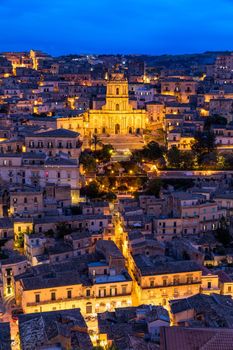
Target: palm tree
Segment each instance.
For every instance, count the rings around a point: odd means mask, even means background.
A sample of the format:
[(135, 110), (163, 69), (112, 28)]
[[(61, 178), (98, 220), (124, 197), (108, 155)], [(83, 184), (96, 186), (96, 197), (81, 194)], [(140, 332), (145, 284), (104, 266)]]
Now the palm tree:
[(92, 137), (91, 141), (91, 145), (94, 145), (94, 149), (96, 152), (97, 146), (98, 145), (102, 145), (102, 143), (100, 139), (97, 134), (94, 134)]

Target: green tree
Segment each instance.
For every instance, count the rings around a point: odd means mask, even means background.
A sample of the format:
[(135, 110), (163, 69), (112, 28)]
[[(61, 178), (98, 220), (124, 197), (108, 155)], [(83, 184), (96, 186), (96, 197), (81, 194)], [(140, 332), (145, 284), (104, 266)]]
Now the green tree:
[(80, 162), (83, 166), (84, 170), (87, 172), (95, 172), (96, 170), (96, 160), (93, 156), (93, 155), (89, 153), (84, 151), (83, 153), (82, 151), (80, 158)]
[(131, 160), (135, 162), (140, 162), (145, 158), (144, 155), (143, 150), (136, 150), (132, 152)]
[(2, 249), (7, 241), (7, 239), (5, 238), (1, 238), (0, 241), (0, 259), (5, 257), (5, 255)]
[(168, 164), (169, 167), (178, 169), (180, 168), (182, 159), (181, 158), (181, 153), (179, 149), (175, 146), (173, 146), (168, 150), (167, 154), (167, 158)]
[(217, 154), (217, 152), (212, 152), (208, 153), (204, 153), (201, 158), (200, 160), (201, 162), (200, 166), (204, 169), (213, 169), (217, 168), (218, 159)]
[(220, 115), (216, 114), (215, 115), (207, 117), (205, 120), (205, 122), (204, 126), (205, 130), (209, 130), (210, 129), (212, 125), (226, 125), (227, 123), (227, 119), (224, 117)]
[(44, 234), (45, 236), (50, 237), (54, 237), (55, 233), (53, 230), (54, 229), (50, 229), (44, 232)]
[(157, 142), (153, 141), (152, 141), (146, 145), (143, 149), (143, 154), (145, 159), (146, 158), (148, 160), (156, 160), (162, 157), (163, 155), (164, 150), (163, 149)]
[(186, 170), (193, 169), (194, 165), (194, 156), (193, 152), (187, 151), (182, 151), (180, 155), (180, 168)]
[(223, 164), (224, 162), (224, 169), (233, 169), (233, 155), (230, 153), (224, 153), (226, 154), (221, 154), (221, 155), (224, 159)]
[(125, 161), (120, 163), (122, 169), (123, 168), (124, 168), (126, 173), (130, 174), (131, 175), (135, 175), (143, 173), (143, 171), (140, 167), (135, 161), (131, 160), (129, 161)]
[(117, 196), (116, 197), (115, 193), (111, 192), (103, 192), (102, 194), (102, 198), (108, 201), (108, 202), (112, 202), (116, 200)]
[(150, 141), (148, 144), (143, 147), (144, 148), (140, 150), (136, 150), (132, 153), (132, 157), (131, 158), (133, 161), (140, 162), (144, 159), (145, 160), (150, 162), (151, 161), (157, 160), (163, 158), (163, 154), (165, 153), (165, 148), (160, 146), (157, 142), (153, 141)]
[(100, 184), (102, 189), (107, 190), (109, 189), (110, 185), (109, 177), (107, 176), (100, 176), (98, 179), (98, 180)]
[[(208, 160), (210, 152), (211, 154), (215, 152), (216, 148), (215, 141), (215, 135), (209, 130), (202, 132), (198, 132), (195, 136), (195, 140), (192, 146), (192, 150), (196, 158), (198, 166), (203, 166), (204, 163), (204, 168), (208, 166)], [(211, 167), (215, 167), (212, 161), (214, 156), (210, 156), (210, 163)], [(217, 158), (216, 161), (217, 163)]]
[(217, 240), (225, 246), (231, 243), (232, 239), (232, 237), (230, 233), (230, 229), (228, 224), (225, 218), (223, 217), (222, 217), (219, 222), (219, 225), (216, 231), (215, 232)]
[(56, 235), (57, 238), (62, 238), (66, 235), (70, 234), (72, 231), (73, 230), (69, 227), (69, 223), (64, 221), (65, 222), (61, 222), (57, 224), (57, 228)]
[(199, 156), (204, 154), (209, 153), (215, 150), (216, 146), (215, 145), (215, 136), (212, 132), (208, 130), (209, 131), (199, 132), (195, 135), (195, 140), (192, 146), (192, 149), (195, 154)]
[(94, 134), (91, 139), (91, 145), (94, 145), (94, 150), (96, 151), (98, 145), (102, 145), (101, 139), (99, 138), (97, 134)]
[(98, 198), (100, 195), (100, 186), (98, 182), (96, 181), (92, 181), (87, 185), (82, 188), (81, 187), (80, 194), (83, 196), (87, 196), (89, 198)]
[(160, 191), (162, 187), (162, 183), (163, 184), (161, 180), (159, 179), (152, 179), (154, 180), (150, 180), (146, 185), (145, 193), (149, 195), (156, 195), (154, 196), (159, 197)]
[(34, 230), (30, 231), (24, 232), (20, 232), (18, 233), (16, 238), (15, 239), (14, 244), (15, 248), (20, 249), (24, 248), (24, 235), (27, 234), (29, 235), (34, 233)]
[(101, 161), (105, 163), (109, 162), (110, 161), (113, 150), (113, 146), (109, 144), (107, 145), (103, 145), (102, 149), (95, 152), (95, 154), (96, 158), (97, 158)]

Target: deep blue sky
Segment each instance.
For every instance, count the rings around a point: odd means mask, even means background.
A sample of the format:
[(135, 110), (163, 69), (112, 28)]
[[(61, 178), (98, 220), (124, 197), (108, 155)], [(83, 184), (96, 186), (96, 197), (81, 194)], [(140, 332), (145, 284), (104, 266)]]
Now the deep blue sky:
[(151, 54), (200, 52), (210, 50), (233, 50), (233, 0), (0, 0), (0, 51), (39, 49), (55, 55), (70, 53), (146, 53)]

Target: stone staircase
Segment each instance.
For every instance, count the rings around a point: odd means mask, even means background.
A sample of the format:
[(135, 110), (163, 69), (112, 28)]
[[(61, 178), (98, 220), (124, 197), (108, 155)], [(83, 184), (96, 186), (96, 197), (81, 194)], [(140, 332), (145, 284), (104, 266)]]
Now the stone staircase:
[(103, 144), (111, 144), (114, 148), (116, 151), (127, 150), (131, 150), (142, 149), (145, 145), (143, 137), (140, 135), (112, 135), (108, 137), (104, 136), (100, 137), (101, 140)]

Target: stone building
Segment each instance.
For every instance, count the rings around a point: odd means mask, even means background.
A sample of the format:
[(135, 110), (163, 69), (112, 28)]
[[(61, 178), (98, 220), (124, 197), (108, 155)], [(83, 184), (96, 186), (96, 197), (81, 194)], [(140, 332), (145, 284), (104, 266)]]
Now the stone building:
[(128, 82), (122, 73), (113, 73), (107, 85), (106, 104), (99, 110), (89, 110), (84, 116), (86, 122), (84, 125), (86, 135), (97, 134), (124, 135), (136, 133), (140, 134), (145, 127), (147, 118), (145, 110), (139, 110), (133, 109), (132, 105), (129, 103), (128, 86)]

